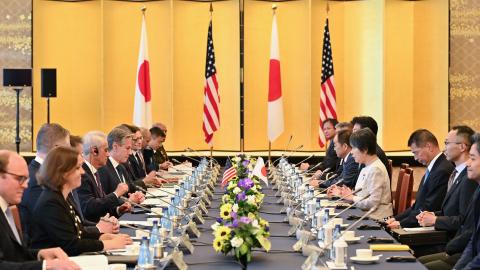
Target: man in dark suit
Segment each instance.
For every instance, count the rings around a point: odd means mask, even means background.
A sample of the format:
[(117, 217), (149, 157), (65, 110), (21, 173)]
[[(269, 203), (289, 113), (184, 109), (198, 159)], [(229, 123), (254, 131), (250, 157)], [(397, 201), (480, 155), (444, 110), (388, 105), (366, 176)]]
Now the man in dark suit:
[(27, 165), (24, 159), (14, 152), (4, 150), (0, 150), (0, 206), (1, 210), (0, 217), (0, 269), (19, 270), (63, 269), (80, 269), (76, 264), (68, 260), (68, 256), (59, 248), (35, 250), (25, 248), (20, 235), (15, 225), (11, 211), (11, 206), (19, 204), (24, 191), (27, 187), (28, 173)]
[(106, 165), (98, 169), (100, 177), (101, 184), (106, 195), (107, 194), (114, 192), (120, 183), (126, 183), (129, 187), (129, 200), (135, 203), (140, 203), (145, 199), (143, 193), (137, 190), (137, 186), (145, 188), (149, 185), (160, 185), (161, 183), (153, 174), (153, 177), (148, 176), (145, 178), (136, 180), (131, 178), (124, 165), (127, 161), (131, 151), (132, 141), (132, 135), (128, 129), (123, 127), (116, 127), (109, 133), (107, 137), (109, 156)]
[[(378, 129), (378, 125), (375, 119), (369, 116), (357, 116), (352, 119), (351, 123), (353, 126), (353, 132), (355, 132), (363, 128), (369, 128), (377, 137)], [(377, 142), (376, 150), (376, 154), (378, 157), (380, 159), (387, 169), (387, 171), (390, 170), (389, 162), (387, 157), (385, 153), (381, 147), (380, 147)], [(359, 170), (365, 166), (361, 165)], [(389, 175), (391, 175), (391, 171), (388, 171)]]
[(422, 179), (417, 193), (415, 202), (412, 206), (401, 213), (397, 214), (394, 218), (390, 218), (387, 223), (390, 228), (407, 227), (418, 227), (418, 223), (416, 216), (422, 211), (440, 211), (442, 203), (447, 191), (448, 180), (454, 168), (453, 164), (447, 160), (445, 156), (440, 150), (436, 137), (429, 131), (425, 129), (420, 129), (413, 132), (408, 140), (408, 144), (416, 160), (427, 167), (426, 172)]
[(340, 159), (340, 164), (334, 174), (338, 176), (323, 181), (321, 180), (312, 180), (309, 185), (318, 186), (322, 188), (327, 188), (331, 186), (341, 180), (342, 180), (341, 185), (345, 185), (351, 188), (355, 186), (357, 178), (359, 173), (358, 168), (359, 168), (358, 163), (356, 163), (351, 153), (352, 148), (349, 141), (352, 131), (348, 130), (339, 130), (336, 134), (333, 140), (335, 146), (335, 150), (336, 154)]
[(106, 165), (108, 157), (108, 149), (106, 135), (99, 131), (93, 131), (87, 133), (83, 138), (84, 145), (83, 150), (84, 162), (82, 166), (85, 172), (82, 176), (82, 185), (76, 190), (80, 199), (81, 209), (85, 218), (93, 221), (97, 221), (102, 217), (108, 214), (112, 216), (118, 217), (122, 214), (131, 210), (131, 205), (120, 200), (118, 198), (128, 192), (128, 185), (124, 183), (119, 184), (114, 192), (107, 194), (105, 193), (101, 184), (100, 177), (97, 170)]
[[(453, 269), (462, 269), (467, 270), (476, 269), (480, 269), (480, 207), (478, 207), (480, 204), (480, 196), (476, 196), (472, 202), (474, 204), (473, 211), (474, 225), (472, 229), (472, 235), (468, 244), (463, 252), (461, 257)], [(476, 133), (472, 138), (472, 146), (470, 150), (470, 157), (467, 163), (467, 168), (468, 178), (475, 181), (475, 182), (480, 183), (480, 134)]]
[(22, 226), (26, 243), (29, 243), (29, 238), (32, 234), (32, 228), (29, 226), (32, 222), (33, 210), (42, 191), (41, 185), (39, 186), (36, 178), (36, 174), (49, 151), (55, 147), (60, 146), (70, 146), (70, 135), (68, 131), (60, 125), (55, 123), (44, 124), (37, 133), (36, 143), (37, 153), (35, 159), (31, 161), (28, 167), (30, 179), (28, 183), (28, 187), (25, 191), (19, 206), (20, 214), (22, 222)]
[[(161, 168), (162, 163), (160, 163), (161, 159), (160, 148), (165, 137), (165, 133), (158, 127), (153, 127), (150, 129), (151, 139), (146, 147), (144, 148), (143, 153), (147, 173), (154, 171), (158, 171), (164, 168)], [(168, 164), (167, 165), (168, 168)]]
[(445, 149), (444, 153), (449, 161), (453, 162), (456, 166), (449, 178), (447, 189), (447, 193), (443, 201), (441, 210), (434, 212), (424, 211), (417, 216), (420, 226), (435, 226), (436, 230), (441, 230), (448, 231), (450, 235), (454, 235), (460, 226), (460, 218), (465, 215), (469, 204), (474, 193), (477, 187), (477, 183), (467, 179), (467, 172), (466, 163), (469, 157), (470, 143), (470, 139), (474, 132), (472, 129), (466, 126), (455, 126), (448, 134), (445, 143)]
[(128, 169), (130, 169), (132, 174), (135, 179), (141, 179), (147, 176), (146, 171), (144, 159), (142, 151), (143, 136), (139, 128), (133, 125), (123, 124), (122, 125), (129, 129), (132, 134), (132, 152), (129, 157), (126, 165), (128, 165)]

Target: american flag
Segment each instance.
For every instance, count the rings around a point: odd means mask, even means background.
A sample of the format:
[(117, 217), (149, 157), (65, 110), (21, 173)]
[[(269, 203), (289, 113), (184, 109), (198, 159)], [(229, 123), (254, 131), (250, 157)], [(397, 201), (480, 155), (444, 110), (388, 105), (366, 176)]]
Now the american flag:
[(326, 138), (323, 132), (323, 121), (329, 118), (337, 119), (336, 104), (336, 96), (334, 82), (334, 73), (332, 53), (330, 38), (329, 26), (329, 22), (327, 17), (324, 32), (323, 46), (322, 67), (321, 87), (320, 98), (320, 106), (319, 137), (318, 141), (321, 148), (323, 148), (326, 144)]
[(222, 187), (226, 185), (231, 179), (237, 176), (237, 172), (235, 168), (232, 165), (229, 159), (227, 159), (225, 166), (225, 168), (222, 179), (221, 184)]
[(208, 31), (207, 46), (206, 61), (205, 74), (204, 97), (203, 122), (202, 128), (205, 136), (205, 142), (211, 146), (214, 132), (220, 127), (220, 122), (219, 107), (220, 99), (218, 91), (218, 84), (216, 76), (215, 58), (214, 51), (214, 47), (212, 33), (212, 21), (210, 20)]

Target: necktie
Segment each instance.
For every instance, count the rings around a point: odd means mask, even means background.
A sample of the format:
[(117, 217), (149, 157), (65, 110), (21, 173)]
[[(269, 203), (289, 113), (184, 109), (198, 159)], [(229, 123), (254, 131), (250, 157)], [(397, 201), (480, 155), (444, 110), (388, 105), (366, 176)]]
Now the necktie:
[(429, 169), (427, 168), (426, 172), (425, 172), (423, 185), (425, 185), (427, 183), (428, 179), (428, 177), (430, 173)]
[(454, 183), (457, 172), (455, 168), (450, 176), (448, 183), (447, 193), (449, 190), (450, 192), (450, 190)]
[(121, 165), (119, 165), (115, 168), (116, 170), (118, 175), (121, 183), (125, 183), (125, 178), (122, 170)]
[(14, 235), (17, 241), (21, 246), (22, 244), (22, 243), (20, 239), (19, 234), (15, 225), (15, 224), (12, 213), (11, 212), (10, 208), (7, 208), (6, 212), (5, 212), (7, 220)]
[(136, 155), (137, 158), (142, 169), (145, 171), (145, 165), (143, 160), (142, 155), (137, 152)]
[(102, 198), (106, 195), (105, 194), (102, 187), (100, 180), (100, 178), (98, 172), (99, 171), (95, 172), (94, 176), (96, 181), (97, 187), (98, 192), (101, 198)]

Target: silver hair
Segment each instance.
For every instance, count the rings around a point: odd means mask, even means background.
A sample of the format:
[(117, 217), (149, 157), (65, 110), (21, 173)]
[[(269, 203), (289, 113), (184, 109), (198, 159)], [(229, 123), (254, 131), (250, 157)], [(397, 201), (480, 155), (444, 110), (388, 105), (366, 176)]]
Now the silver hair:
[(102, 144), (106, 144), (107, 142), (107, 138), (106, 134), (100, 131), (90, 131), (84, 135), (83, 140), (84, 147), (83, 148), (83, 154), (84, 156), (88, 156), (90, 154), (90, 150), (93, 146), (99, 148)]

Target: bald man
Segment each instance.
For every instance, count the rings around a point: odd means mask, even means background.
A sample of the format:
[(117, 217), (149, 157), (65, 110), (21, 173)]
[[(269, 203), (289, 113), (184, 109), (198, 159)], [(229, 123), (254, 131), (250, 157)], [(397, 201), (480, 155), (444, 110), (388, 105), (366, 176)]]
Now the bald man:
[(5, 150), (0, 150), (0, 207), (2, 211), (0, 213), (0, 269), (18, 270), (22, 269), (41, 270), (45, 269), (50, 270), (76, 270), (81, 268), (73, 262), (68, 260), (68, 255), (59, 248), (54, 248), (38, 250), (34, 250), (25, 248), (19, 233), (15, 225), (11, 211), (11, 207), (20, 203), (24, 191), (27, 187), (27, 182), (29, 173), (27, 165), (24, 159), (16, 153)]

